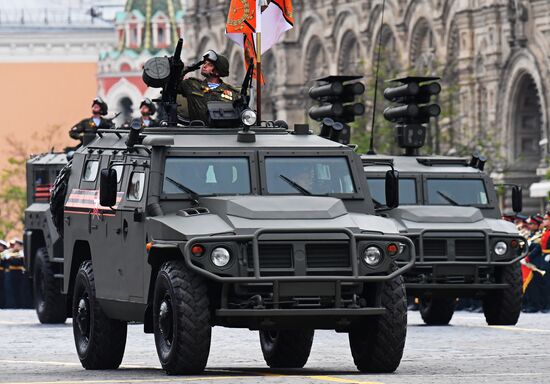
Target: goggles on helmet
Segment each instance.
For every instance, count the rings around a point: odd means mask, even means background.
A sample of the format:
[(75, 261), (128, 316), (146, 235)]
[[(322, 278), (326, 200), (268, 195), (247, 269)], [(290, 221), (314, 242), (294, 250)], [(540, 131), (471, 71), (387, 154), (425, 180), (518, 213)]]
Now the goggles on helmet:
[(209, 50), (204, 53), (203, 58), (204, 60), (208, 60), (212, 62), (216, 62), (218, 60), (218, 56), (215, 51), (211, 50)]

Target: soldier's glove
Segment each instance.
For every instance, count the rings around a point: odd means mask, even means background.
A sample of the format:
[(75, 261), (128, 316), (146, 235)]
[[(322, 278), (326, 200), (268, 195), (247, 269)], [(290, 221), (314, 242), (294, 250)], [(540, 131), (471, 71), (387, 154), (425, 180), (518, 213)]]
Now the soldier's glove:
[(546, 262), (550, 262), (550, 254), (546, 255), (544, 259)]

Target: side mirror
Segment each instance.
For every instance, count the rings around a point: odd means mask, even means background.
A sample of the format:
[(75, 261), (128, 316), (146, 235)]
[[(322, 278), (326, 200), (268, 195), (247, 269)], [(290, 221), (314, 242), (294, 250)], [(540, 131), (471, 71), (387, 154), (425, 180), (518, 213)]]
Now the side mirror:
[(106, 169), (102, 169), (100, 173), (100, 205), (106, 207), (111, 207), (116, 205), (117, 191), (117, 171), (111, 167)]
[(516, 185), (512, 187), (512, 207), (513, 211), (517, 213), (522, 211), (523, 206), (522, 191), (522, 187)]
[(394, 170), (390, 170), (386, 172), (385, 181), (385, 189), (386, 203), (387, 207), (392, 209), (399, 207), (399, 172)]

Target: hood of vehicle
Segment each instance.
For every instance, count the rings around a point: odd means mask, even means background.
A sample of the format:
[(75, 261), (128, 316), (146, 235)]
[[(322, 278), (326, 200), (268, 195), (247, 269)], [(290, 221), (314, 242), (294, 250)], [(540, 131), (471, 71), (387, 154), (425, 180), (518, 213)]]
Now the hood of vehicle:
[(201, 204), (218, 214), (249, 219), (263, 220), (270, 219), (333, 219), (348, 213), (343, 203), (340, 199), (329, 197), (303, 196), (229, 196), (227, 197), (219, 197), (205, 198), (201, 200)]
[(346, 207), (340, 199), (329, 197), (305, 196), (221, 196), (200, 199), (200, 207), (208, 209), (203, 213), (189, 215), (183, 211), (168, 214), (161, 216), (148, 218), (149, 222), (148, 231), (156, 239), (173, 240), (198, 236), (206, 236), (218, 234), (250, 234), (261, 228), (282, 229), (323, 229), (332, 228), (337, 229), (348, 228), (355, 232), (398, 233), (397, 226), (393, 220), (377, 216), (347, 211)]
[(401, 232), (415, 233), (424, 230), (447, 230), (452, 232), (454, 230), (484, 230), (490, 232), (496, 232), (512, 234), (517, 234), (518, 232), (514, 224), (503, 220), (483, 217), (481, 210), (477, 208), (473, 207), (437, 206), (402, 206), (393, 210), (387, 212), (387, 216), (394, 219)]
[(402, 206), (391, 211), (391, 216), (399, 220), (420, 223), (471, 223), (483, 220), (483, 216), (479, 209), (474, 207), (437, 206)]

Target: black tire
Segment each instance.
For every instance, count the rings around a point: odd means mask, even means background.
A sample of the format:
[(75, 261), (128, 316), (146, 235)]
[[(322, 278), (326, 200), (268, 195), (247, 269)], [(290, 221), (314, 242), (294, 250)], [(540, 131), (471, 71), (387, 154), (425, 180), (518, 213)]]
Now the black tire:
[(107, 369), (115, 369), (119, 367), (124, 354), (127, 332), (127, 322), (107, 318), (97, 301), (96, 296), (94, 277), (91, 261), (83, 261), (75, 278), (72, 310), (73, 320), (73, 332), (78, 356), (83, 367), (90, 370)]
[(52, 267), (48, 259), (47, 248), (41, 248), (36, 251), (33, 269), (33, 287), (34, 305), (39, 321), (44, 324), (55, 324), (64, 323), (67, 317), (66, 296), (61, 293), (59, 283), (56, 281)]
[(195, 374), (203, 372), (207, 362), (210, 349), (211, 335), (210, 314), (207, 287), (203, 278), (189, 271), (183, 261), (168, 261), (162, 265), (156, 279), (153, 306), (153, 322), (156, 347), (160, 362), (167, 374)]
[(349, 338), (352, 356), (359, 371), (369, 373), (386, 373), (395, 372), (401, 361), (406, 340), (407, 320), (407, 308), (404, 281), (401, 275), (389, 281), (383, 282), (381, 292), (381, 306), (387, 309), (383, 315), (367, 317), (363, 323), (358, 327), (351, 329), (349, 333)]
[(440, 297), (430, 297), (426, 298), (420, 298), (419, 309), (422, 318), (427, 325), (448, 325), (454, 313), (456, 305), (456, 298)]
[(259, 333), (262, 352), (267, 365), (272, 368), (301, 368), (306, 364), (310, 354), (314, 336), (314, 330), (290, 330), (268, 331), (261, 330)]
[(515, 325), (519, 318), (521, 312), (522, 302), (522, 279), (520, 263), (519, 262), (512, 265), (500, 268), (497, 272), (497, 281), (508, 284), (508, 288), (488, 293), (484, 298), (482, 304), (485, 317), (488, 325)]

